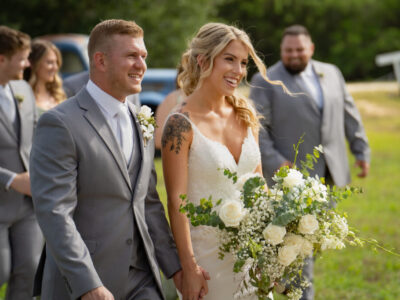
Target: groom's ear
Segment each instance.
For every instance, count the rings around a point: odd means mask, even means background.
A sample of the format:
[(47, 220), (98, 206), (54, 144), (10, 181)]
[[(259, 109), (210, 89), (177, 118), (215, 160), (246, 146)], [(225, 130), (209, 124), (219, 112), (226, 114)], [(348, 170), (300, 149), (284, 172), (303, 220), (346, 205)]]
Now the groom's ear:
[(93, 56), (94, 60), (94, 62), (96, 69), (97, 69), (104, 72), (106, 68), (105, 53), (101, 52), (95, 52)]

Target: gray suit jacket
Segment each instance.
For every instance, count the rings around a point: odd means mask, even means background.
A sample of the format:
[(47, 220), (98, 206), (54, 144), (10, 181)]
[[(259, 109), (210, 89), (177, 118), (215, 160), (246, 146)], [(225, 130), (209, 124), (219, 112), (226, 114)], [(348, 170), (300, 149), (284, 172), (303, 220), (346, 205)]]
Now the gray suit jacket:
[(17, 105), (17, 117), (19, 120), (17, 128), (14, 127), (12, 123), (8, 118), (7, 113), (0, 108), (0, 220), (4, 220), (4, 218), (10, 217), (9, 213), (10, 211), (7, 207), (18, 205), (19, 202), (23, 200), (24, 196), (12, 190), (6, 191), (6, 185), (14, 173), (21, 173), (29, 170), (29, 156), (31, 148), (34, 129), (37, 121), (37, 115), (34, 96), (31, 87), (24, 81), (21, 80), (9, 82), (13, 95), (23, 98), (23, 102)]
[(47, 256), (43, 274), (42, 299), (76, 299), (93, 288), (103, 285), (111, 291), (116, 299), (121, 299), (126, 291), (129, 270), (132, 253), (132, 240), (134, 225), (138, 228), (154, 276), (161, 292), (159, 266), (168, 278), (181, 268), (167, 220), (156, 190), (156, 176), (153, 163), (154, 147), (153, 140), (144, 145), (138, 122), (135, 117), (135, 128), (138, 132), (142, 159), (136, 186), (131, 184), (123, 154), (106, 120), (95, 102), (84, 88), (74, 97), (70, 98), (53, 109), (43, 114), (38, 123), (31, 155), (31, 175), (33, 199), (38, 220), (45, 236)]
[[(85, 71), (78, 73), (71, 76), (67, 78), (63, 81), (63, 88), (68, 98), (75, 96), (87, 83), (89, 79), (89, 73), (88, 71)], [(140, 107), (140, 102), (139, 95), (137, 94), (132, 94), (127, 97), (127, 100), (131, 102), (137, 106), (138, 107)]]
[(324, 100), (322, 113), (318, 108), (315, 102), (307, 93), (303, 86), (296, 81), (296, 76), (291, 75), (285, 68), (281, 62), (276, 63), (268, 71), (268, 77), (272, 80), (281, 80), (292, 93), (303, 93), (292, 96), (284, 93), (281, 87), (268, 84), (258, 73), (252, 78), (250, 98), (254, 100), (258, 112), (264, 117), (261, 121), (263, 127), (260, 133), (260, 147), (262, 155), (262, 161), (264, 176), (269, 180), (280, 165), (286, 160), (293, 162), (294, 156), (293, 145), (297, 144), (301, 135), (305, 134), (304, 138), (305, 142), (300, 147), (298, 162), (305, 159), (306, 153), (312, 153), (314, 147), (320, 144), (324, 147), (324, 156), (318, 160), (312, 175), (325, 176), (327, 167), (335, 184), (339, 186), (344, 186), (350, 182), (350, 177), (346, 147), (346, 138), (349, 143), (350, 149), (357, 159), (369, 161), (370, 151), (359, 113), (351, 96), (347, 91), (343, 77), (339, 69), (333, 65), (312, 60), (311, 64), (319, 78)]

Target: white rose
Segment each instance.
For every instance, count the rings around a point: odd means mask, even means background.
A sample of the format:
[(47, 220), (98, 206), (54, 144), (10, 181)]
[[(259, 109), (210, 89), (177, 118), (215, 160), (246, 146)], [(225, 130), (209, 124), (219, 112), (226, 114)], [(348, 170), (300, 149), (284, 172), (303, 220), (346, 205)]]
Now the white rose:
[(313, 251), (313, 244), (309, 241), (308, 240), (303, 238), (303, 242), (302, 246), (300, 250), (300, 254), (304, 256), (308, 256), (312, 255)]
[(314, 215), (305, 215), (301, 217), (298, 227), (299, 232), (303, 234), (313, 234), (319, 227), (318, 221)]
[(221, 207), (219, 211), (219, 216), (224, 223), (227, 227), (237, 227), (246, 214), (246, 211), (241, 202), (232, 200), (224, 203)]
[(311, 242), (310, 242), (306, 239), (298, 235), (297, 235), (290, 233), (285, 236), (284, 241), (284, 245), (287, 246), (294, 246), (298, 248), (298, 252), (303, 256), (308, 256), (312, 254), (313, 250), (313, 246)]
[(290, 188), (301, 185), (305, 182), (304, 181), (302, 173), (294, 169), (290, 169), (287, 175), (283, 180), (283, 185), (286, 187)]
[(147, 119), (151, 118), (151, 117), (153, 113), (152, 114), (151, 108), (146, 105), (142, 105), (144, 106), (141, 106), (140, 113), (139, 113), (143, 118), (147, 120)]
[(277, 245), (283, 242), (283, 237), (285, 236), (286, 232), (286, 228), (284, 227), (273, 225), (271, 222), (263, 231), (263, 235), (266, 241), (271, 244), (273, 245)]
[(289, 266), (296, 258), (298, 254), (298, 248), (295, 246), (282, 246), (278, 251), (278, 260), (281, 264), (285, 266)]

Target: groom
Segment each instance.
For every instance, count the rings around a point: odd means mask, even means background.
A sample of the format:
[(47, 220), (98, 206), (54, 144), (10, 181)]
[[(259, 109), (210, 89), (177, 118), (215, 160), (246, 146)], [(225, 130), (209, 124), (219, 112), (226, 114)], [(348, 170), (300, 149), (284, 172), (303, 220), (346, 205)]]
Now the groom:
[(38, 124), (31, 156), (32, 193), (37, 217), (46, 240), (46, 256), (42, 278), (37, 276), (41, 284), (42, 300), (86, 299), (112, 299), (125, 300), (164, 299), (161, 290), (159, 266), (167, 277), (172, 277), (180, 289), (181, 269), (176, 250), (156, 189), (156, 176), (153, 164), (154, 147), (153, 140), (144, 141), (142, 133), (132, 105), (124, 99), (129, 95), (140, 92), (142, 79), (147, 67), (145, 61), (147, 53), (143, 39), (143, 30), (134, 22), (122, 20), (107, 20), (98, 24), (91, 32), (88, 49), (90, 60), (90, 79), (85, 88), (76, 95), (42, 116)]

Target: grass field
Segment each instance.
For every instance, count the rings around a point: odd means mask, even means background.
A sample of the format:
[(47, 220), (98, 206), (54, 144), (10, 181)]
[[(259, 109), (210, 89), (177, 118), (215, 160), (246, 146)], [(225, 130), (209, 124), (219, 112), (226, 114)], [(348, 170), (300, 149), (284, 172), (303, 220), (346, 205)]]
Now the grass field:
[[(392, 92), (354, 92), (353, 95), (361, 112), (372, 150), (371, 172), (369, 177), (365, 179), (358, 179), (353, 169), (353, 185), (363, 187), (364, 193), (347, 200), (339, 205), (339, 209), (348, 213), (350, 225), (359, 228), (359, 236), (376, 238), (379, 242), (388, 247), (392, 247), (400, 251), (400, 96)], [(315, 273), (316, 300), (350, 299), (365, 300), (370, 299), (393, 300), (400, 299), (400, 259), (380, 251), (375, 253), (367, 247), (363, 248), (348, 248), (342, 251), (335, 251), (325, 252), (323, 257), (317, 259)], [(159, 178), (158, 187), (161, 198), (165, 204), (166, 198), (161, 169), (161, 162), (157, 158), (156, 163)], [(0, 299), (4, 298), (4, 286), (0, 293)], [(274, 298), (280, 300), (285, 298), (278, 295)], [(353, 157), (350, 163), (354, 163)]]

